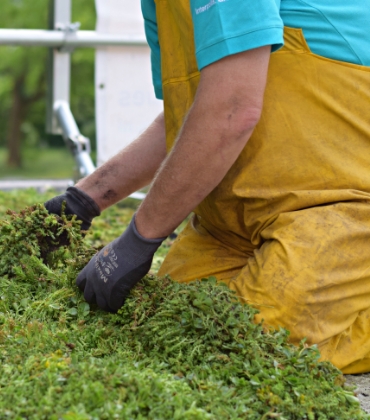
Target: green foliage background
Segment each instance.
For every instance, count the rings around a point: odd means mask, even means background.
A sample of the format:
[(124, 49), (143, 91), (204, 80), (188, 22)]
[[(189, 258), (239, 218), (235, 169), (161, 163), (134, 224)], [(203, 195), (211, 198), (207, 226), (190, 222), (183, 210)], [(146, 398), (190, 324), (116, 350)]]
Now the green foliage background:
[[(16, 81), (23, 77), (22, 94), (26, 98), (30, 98), (34, 95), (41, 92), (41, 97), (28, 107), (21, 126), (22, 134), (22, 143), (24, 147), (55, 146), (64, 147), (63, 140), (45, 135), (46, 92), (47, 48), (0, 46), (0, 147), (5, 147), (10, 111), (12, 106), (14, 86)], [(93, 145), (95, 140), (94, 105), (94, 49), (77, 49), (72, 56), (71, 108), (82, 133), (91, 138)], [(1, 0), (0, 28), (29, 29), (48, 29), (49, 0)], [(72, 21), (80, 21), (82, 30), (94, 30), (96, 18), (94, 0), (72, 0)]]

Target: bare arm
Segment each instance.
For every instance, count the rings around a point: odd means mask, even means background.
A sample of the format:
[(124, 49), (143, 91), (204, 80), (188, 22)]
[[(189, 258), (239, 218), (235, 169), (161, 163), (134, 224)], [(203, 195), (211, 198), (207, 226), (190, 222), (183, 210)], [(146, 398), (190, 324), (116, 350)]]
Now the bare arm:
[(237, 158), (249, 139), (259, 119), (262, 107), (271, 47), (267, 46), (227, 57), (203, 69), (195, 100), (172, 151), (163, 163), (147, 196), (137, 212), (136, 221), (137, 228), (141, 235), (147, 238), (163, 237), (171, 233), (192, 210), (218, 185)]
[[(219, 183), (238, 156), (249, 138), (259, 118), (262, 106), (270, 48), (261, 48), (223, 59), (202, 71), (201, 79), (194, 104), (187, 117), (173, 150), (163, 163), (158, 171), (149, 193), (136, 214), (136, 224), (133, 220), (123, 234), (100, 251), (86, 266), (75, 281), (89, 303), (96, 303), (104, 310), (117, 311), (123, 304), (128, 293), (149, 270), (153, 256), (163, 240), (210, 191)], [(146, 155), (145, 159), (151, 169), (147, 171), (139, 161), (139, 152), (146, 143), (138, 141), (134, 148), (131, 158), (141, 166), (137, 174), (131, 165), (128, 172), (118, 169), (130, 154), (126, 149), (119, 155), (106, 165), (106, 169), (116, 168), (118, 172), (113, 175), (100, 170), (100, 175), (106, 175), (104, 187), (96, 189), (95, 199), (105, 202), (104, 192), (116, 183), (116, 177), (122, 176), (116, 195), (125, 194), (134, 186), (139, 186), (142, 179), (147, 181), (155, 168), (151, 157)], [(91, 180), (99, 181), (99, 176), (89, 176), (85, 181), (90, 188), (90, 193), (95, 190)], [(153, 159), (158, 163), (161, 159)]]
[(90, 176), (79, 181), (75, 186), (88, 194), (97, 204), (101, 211), (134, 192), (149, 184), (166, 156), (165, 126), (163, 113), (161, 113), (141, 136), (120, 152), (100, 167)]

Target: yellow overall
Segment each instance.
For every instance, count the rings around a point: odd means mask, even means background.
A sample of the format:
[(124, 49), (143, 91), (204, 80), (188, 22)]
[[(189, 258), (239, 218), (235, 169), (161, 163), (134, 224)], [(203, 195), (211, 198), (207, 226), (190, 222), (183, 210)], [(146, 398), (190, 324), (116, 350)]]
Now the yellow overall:
[[(370, 72), (370, 68), (323, 58), (311, 52), (300, 29), (285, 28), (285, 46), (271, 56), (262, 117), (246, 147), (220, 184), (198, 207), (192, 220), (175, 242), (161, 268), (160, 274), (170, 274), (176, 281), (185, 282), (213, 275), (236, 291), (240, 298), (257, 306), (266, 325), (277, 327), (282, 326), (290, 330), (292, 343), (297, 343), (305, 336), (309, 344), (318, 344), (323, 360), (329, 360), (346, 373), (370, 372)], [(195, 56), (189, 0), (156, 0), (162, 60), (163, 85), (168, 149), (172, 146), (184, 118), (193, 101), (199, 79)]]

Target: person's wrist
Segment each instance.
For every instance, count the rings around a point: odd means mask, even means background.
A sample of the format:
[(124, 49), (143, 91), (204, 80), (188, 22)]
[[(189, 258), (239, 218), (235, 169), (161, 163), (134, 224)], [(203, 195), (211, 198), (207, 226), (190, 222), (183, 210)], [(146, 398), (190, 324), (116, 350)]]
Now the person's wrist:
[(171, 230), (167, 232), (166, 227), (159, 223), (154, 223), (151, 215), (148, 216), (147, 212), (140, 207), (134, 216), (134, 219), (136, 230), (140, 236), (148, 240), (152, 239), (165, 238), (173, 231)]
[(90, 228), (93, 218), (100, 215), (100, 209), (87, 193), (75, 187), (68, 187), (65, 193), (50, 200), (44, 205), (50, 213), (61, 215), (63, 202), (66, 204), (64, 209), (65, 215), (76, 215), (78, 220), (81, 220), (81, 230), (85, 231)]
[(100, 215), (101, 214), (100, 209), (97, 203), (84, 191), (79, 188), (73, 186), (67, 188), (66, 193), (67, 198), (67, 202), (72, 208), (72, 205), (78, 208), (82, 214), (83, 213), (88, 214), (91, 219)]
[(157, 238), (148, 238), (142, 235), (137, 228), (136, 221), (136, 212), (132, 218), (131, 225), (133, 232), (138, 239), (139, 240), (149, 244), (154, 244), (161, 243), (168, 237), (166, 236), (165, 236)]
[(115, 248), (118, 255), (124, 255), (126, 260), (130, 261), (135, 264), (138, 265), (145, 263), (152, 259), (154, 254), (166, 238), (166, 237), (150, 239), (143, 237), (136, 228), (135, 221), (135, 214), (129, 225), (123, 234), (112, 243), (113, 248)]

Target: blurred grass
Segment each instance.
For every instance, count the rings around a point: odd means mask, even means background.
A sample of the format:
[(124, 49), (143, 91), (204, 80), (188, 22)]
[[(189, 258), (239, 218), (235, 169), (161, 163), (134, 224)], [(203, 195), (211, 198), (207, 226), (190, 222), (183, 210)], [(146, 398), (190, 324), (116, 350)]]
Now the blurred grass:
[(67, 148), (32, 148), (22, 149), (23, 163), (22, 168), (10, 168), (6, 166), (7, 152), (6, 148), (0, 148), (0, 179), (72, 179), (74, 175), (74, 167), (75, 169), (74, 158)]

